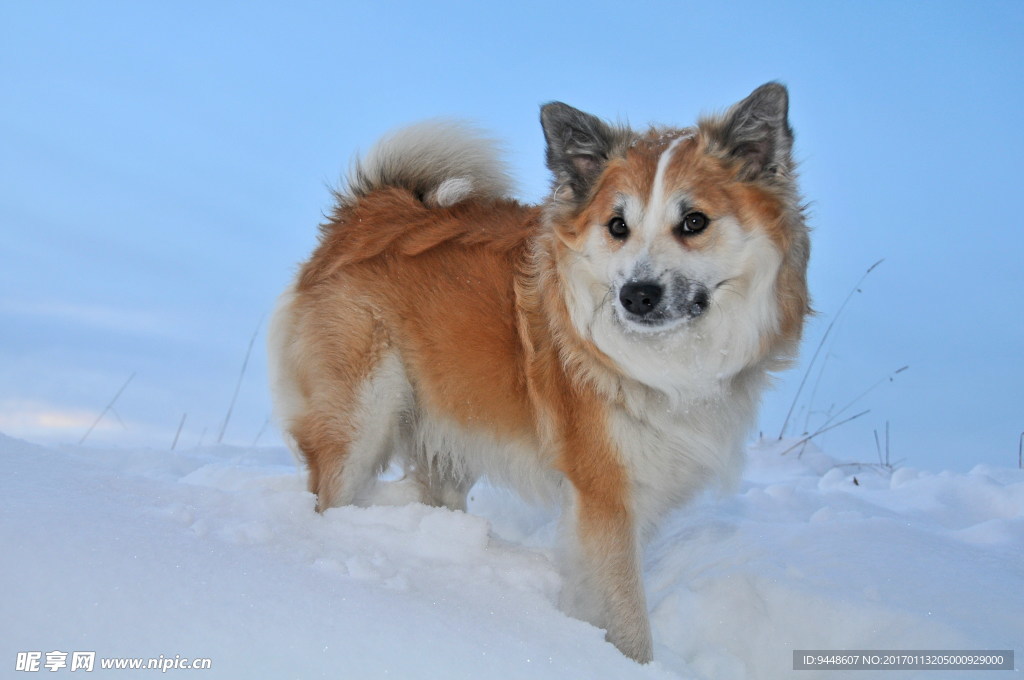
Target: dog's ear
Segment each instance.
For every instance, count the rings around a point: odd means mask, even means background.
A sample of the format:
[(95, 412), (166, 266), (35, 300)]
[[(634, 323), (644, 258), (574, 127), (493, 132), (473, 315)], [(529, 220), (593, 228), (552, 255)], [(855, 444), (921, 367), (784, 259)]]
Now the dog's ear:
[(571, 190), (573, 199), (580, 201), (587, 195), (594, 181), (601, 173), (614, 148), (617, 136), (614, 129), (596, 117), (578, 110), (561, 102), (552, 102), (541, 106), (541, 122), (547, 144), (546, 157), (548, 168), (554, 173), (556, 188), (556, 199), (566, 188)]
[(776, 82), (769, 82), (754, 90), (747, 98), (736, 104), (720, 119), (711, 121), (702, 121), (701, 128), (710, 133), (712, 141), (724, 155), (739, 162), (739, 177), (747, 181), (779, 175), (786, 177), (792, 168), (792, 152), (793, 134), (788, 122), (788, 92), (785, 86)]

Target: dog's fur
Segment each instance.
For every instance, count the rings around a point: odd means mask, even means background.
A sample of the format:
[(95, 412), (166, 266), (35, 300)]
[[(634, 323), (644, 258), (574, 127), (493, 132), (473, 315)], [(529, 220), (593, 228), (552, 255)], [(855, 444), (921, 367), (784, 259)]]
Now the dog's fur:
[(606, 629), (609, 641), (640, 663), (653, 658), (640, 563), (641, 546), (658, 518), (715, 478), (733, 478), (742, 464), (742, 446), (770, 371), (783, 367), (797, 347), (808, 304), (805, 276), (809, 245), (792, 163), (787, 90), (769, 82), (720, 117), (706, 118), (690, 129), (654, 128), (641, 132), (614, 126), (563, 104), (549, 103), (540, 110), (554, 190), (543, 206), (525, 206), (509, 198), (509, 182), (492, 143), (465, 126), (440, 120), (411, 127), (382, 141), (354, 169), (321, 233), (321, 242), (277, 306), (270, 336), (271, 376), (278, 418), (289, 442), (306, 463), (319, 508), (368, 502), (378, 474), (391, 460), (401, 461), (426, 503), (464, 509), (467, 490), (482, 474), (534, 496), (562, 501), (566, 540), (564, 610)]

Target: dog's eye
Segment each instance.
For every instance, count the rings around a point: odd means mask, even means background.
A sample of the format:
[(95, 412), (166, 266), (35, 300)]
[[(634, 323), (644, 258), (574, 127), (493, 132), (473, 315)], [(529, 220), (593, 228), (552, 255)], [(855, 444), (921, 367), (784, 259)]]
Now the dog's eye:
[(694, 211), (687, 214), (677, 228), (678, 232), (682, 235), (693, 235), (702, 232), (708, 225), (709, 219), (704, 213)]
[(614, 239), (622, 240), (628, 237), (630, 231), (628, 226), (622, 217), (614, 217), (608, 222), (607, 227), (609, 232)]

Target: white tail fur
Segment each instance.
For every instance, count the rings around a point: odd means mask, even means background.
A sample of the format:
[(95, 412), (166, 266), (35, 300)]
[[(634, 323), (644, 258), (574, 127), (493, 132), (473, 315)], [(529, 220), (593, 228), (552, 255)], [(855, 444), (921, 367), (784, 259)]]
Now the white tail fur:
[(379, 141), (363, 159), (354, 163), (349, 175), (347, 194), (356, 199), (378, 189), (391, 186), (403, 187), (415, 193), (428, 205), (440, 207), (449, 206), (469, 198), (500, 198), (512, 194), (513, 186), (505, 164), (500, 157), (498, 143), (482, 134), (478, 129), (465, 123), (446, 119), (434, 119), (397, 130)]

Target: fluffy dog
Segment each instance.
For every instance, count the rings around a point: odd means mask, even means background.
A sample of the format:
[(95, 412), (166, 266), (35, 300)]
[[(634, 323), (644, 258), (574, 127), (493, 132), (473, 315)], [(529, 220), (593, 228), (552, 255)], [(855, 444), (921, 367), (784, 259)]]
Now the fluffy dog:
[(270, 335), (271, 376), (276, 413), (287, 440), (309, 468), (309, 485), (321, 509), (370, 502), (377, 475), (391, 461), (401, 461), (424, 502), (464, 510), (467, 491), (480, 476), (562, 504), (564, 530), (563, 609), (607, 630), (607, 639), (639, 663), (652, 659), (652, 641), (642, 582), (641, 546), (660, 517), (715, 479), (734, 479), (742, 464), (742, 447), (770, 372), (786, 365), (797, 348), (808, 303), (805, 275), (810, 245), (792, 163), (787, 89), (769, 82), (724, 113), (687, 128), (656, 127), (640, 132), (610, 124), (557, 101), (541, 107), (541, 118), (553, 180), (551, 196), (540, 206), (523, 205), (509, 197), (509, 180), (492, 142), (461, 124), (433, 120), (386, 137), (353, 169), (314, 251), (278, 304)]

